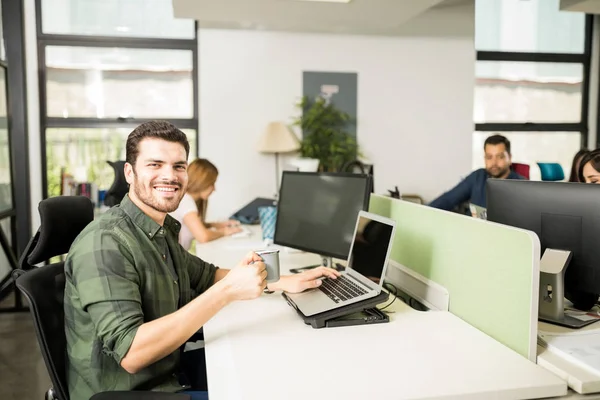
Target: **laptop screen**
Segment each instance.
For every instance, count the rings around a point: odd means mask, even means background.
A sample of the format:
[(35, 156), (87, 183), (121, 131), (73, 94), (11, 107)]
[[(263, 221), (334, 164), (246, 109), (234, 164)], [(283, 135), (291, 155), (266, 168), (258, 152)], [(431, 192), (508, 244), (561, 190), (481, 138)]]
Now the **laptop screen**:
[(391, 238), (393, 231), (393, 225), (388, 224), (374, 220), (360, 214), (357, 225), (351, 252), (348, 262), (348, 267), (360, 273), (374, 282), (380, 285), (385, 264), (389, 246), (391, 246)]

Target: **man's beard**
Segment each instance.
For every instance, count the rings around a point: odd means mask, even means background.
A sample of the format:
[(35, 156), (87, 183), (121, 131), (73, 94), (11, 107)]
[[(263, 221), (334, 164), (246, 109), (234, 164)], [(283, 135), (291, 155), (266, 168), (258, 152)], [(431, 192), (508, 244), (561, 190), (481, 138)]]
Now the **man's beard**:
[(509, 170), (508, 168), (506, 169), (495, 169), (495, 171), (492, 169), (487, 170), (488, 174), (493, 178), (499, 178), (505, 175), (506, 175)]
[[(180, 183), (173, 181), (153, 181), (148, 188), (139, 184), (136, 174), (134, 177), (134, 191), (137, 197), (141, 202), (157, 211), (164, 213), (174, 212), (178, 207), (183, 195), (185, 194)], [(173, 199), (159, 198), (155, 197), (153, 192), (155, 185), (164, 185), (177, 186), (178, 190), (174, 194)]]

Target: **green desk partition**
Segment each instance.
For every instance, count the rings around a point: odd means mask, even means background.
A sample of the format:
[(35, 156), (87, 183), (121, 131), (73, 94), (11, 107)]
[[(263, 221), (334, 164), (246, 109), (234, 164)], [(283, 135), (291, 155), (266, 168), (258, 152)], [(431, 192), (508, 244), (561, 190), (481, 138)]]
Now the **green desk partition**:
[(531, 232), (481, 220), (387, 197), (371, 195), (370, 211), (395, 220), (397, 225), (391, 256), (393, 260), (445, 287), (449, 292), (449, 311), (524, 356), (535, 362), (536, 354), (540, 245), (537, 236)]

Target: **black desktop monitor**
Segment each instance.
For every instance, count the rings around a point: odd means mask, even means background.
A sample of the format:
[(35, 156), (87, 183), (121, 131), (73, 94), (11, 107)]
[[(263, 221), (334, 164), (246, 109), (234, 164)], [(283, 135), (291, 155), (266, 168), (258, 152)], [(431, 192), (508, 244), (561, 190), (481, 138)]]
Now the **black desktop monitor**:
[[(566, 270), (564, 286), (565, 297), (571, 301), (576, 308), (587, 310), (595, 304), (600, 293), (600, 186), (591, 184), (489, 179), (487, 183), (487, 220), (532, 231), (538, 235), (541, 243), (541, 255), (547, 248), (572, 251), (572, 258)], [(510, 252), (511, 248), (501, 250)], [(503, 245), (498, 242), (499, 250)]]
[(371, 181), (369, 176), (349, 173), (315, 173), (284, 171), (279, 195), (276, 228), (273, 243), (285, 246), (319, 254), (323, 256), (347, 259), (358, 214), (362, 210), (367, 210), (370, 196)]

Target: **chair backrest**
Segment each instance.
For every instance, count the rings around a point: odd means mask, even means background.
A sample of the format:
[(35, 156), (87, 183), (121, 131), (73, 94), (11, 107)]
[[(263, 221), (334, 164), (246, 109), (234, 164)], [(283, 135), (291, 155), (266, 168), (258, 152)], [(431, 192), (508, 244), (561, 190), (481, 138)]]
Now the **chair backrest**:
[(530, 178), (530, 165), (521, 163), (512, 163), (512, 170), (526, 179), (529, 180)]
[(537, 163), (540, 169), (542, 181), (561, 181), (565, 179), (564, 171), (561, 165), (557, 163)]
[(129, 190), (129, 186), (126, 180), (124, 170), (125, 161), (107, 161), (107, 163), (113, 167), (115, 176), (114, 180), (111, 186), (107, 191), (105, 195), (104, 204), (109, 207), (113, 206), (120, 203)]
[(69, 400), (66, 380), (66, 335), (65, 337), (63, 299), (65, 287), (64, 263), (60, 262), (34, 269), (34, 265), (66, 253), (77, 236), (93, 219), (93, 205), (90, 199), (82, 196), (58, 196), (40, 201), (38, 208), (41, 219), (41, 226), (28, 244), (21, 257), (20, 264), (22, 270), (31, 270), (18, 277), (16, 281), (17, 286), (28, 300), (38, 341), (56, 396), (61, 400)]
[(66, 338), (65, 334), (63, 300), (65, 285), (64, 263), (58, 263), (34, 269), (25, 273), (16, 279), (16, 285), (28, 300), (34, 323), (34, 327), (42, 355), (51, 380), (54, 391), (59, 400), (69, 400), (66, 376)]
[(20, 268), (24, 270), (30, 269), (36, 264), (50, 259), (55, 256), (67, 253), (71, 245), (77, 236), (94, 218), (93, 204), (89, 198), (81, 196), (59, 196), (42, 200), (38, 206), (41, 222), (40, 228), (29, 242), (19, 261)]

